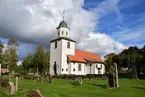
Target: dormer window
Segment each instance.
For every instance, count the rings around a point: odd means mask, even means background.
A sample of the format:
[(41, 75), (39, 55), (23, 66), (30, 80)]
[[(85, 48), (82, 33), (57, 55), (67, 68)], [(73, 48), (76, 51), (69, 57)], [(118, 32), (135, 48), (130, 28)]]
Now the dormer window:
[(70, 42), (67, 42), (67, 48), (70, 48)]
[(54, 49), (58, 48), (57, 47), (57, 41), (55, 41), (55, 44)]

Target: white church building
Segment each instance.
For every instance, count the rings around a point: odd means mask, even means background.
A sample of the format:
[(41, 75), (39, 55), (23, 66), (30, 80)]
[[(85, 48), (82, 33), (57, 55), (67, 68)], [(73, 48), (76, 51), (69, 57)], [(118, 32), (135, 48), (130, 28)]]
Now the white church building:
[(103, 61), (98, 55), (93, 53), (80, 50), (76, 49), (76, 42), (70, 38), (70, 29), (65, 21), (61, 21), (58, 27), (57, 28), (58, 33), (58, 37), (50, 41), (50, 74), (53, 75), (69, 74), (69, 75), (73, 74), (74, 75), (79, 75), (96, 74), (104, 74), (105, 72), (105, 66)]

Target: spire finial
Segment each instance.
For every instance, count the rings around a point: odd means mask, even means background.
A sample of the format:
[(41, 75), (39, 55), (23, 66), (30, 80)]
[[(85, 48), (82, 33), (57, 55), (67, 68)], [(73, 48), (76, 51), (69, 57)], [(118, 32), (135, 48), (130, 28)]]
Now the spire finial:
[(63, 10), (63, 20), (64, 22), (64, 18), (65, 10)]

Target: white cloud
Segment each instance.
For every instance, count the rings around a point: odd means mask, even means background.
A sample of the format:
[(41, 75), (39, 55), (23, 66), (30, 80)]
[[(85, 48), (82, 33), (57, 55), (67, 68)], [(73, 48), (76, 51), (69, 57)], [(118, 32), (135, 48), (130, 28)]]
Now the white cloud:
[[(108, 0), (104, 1), (98, 5), (95, 9), (90, 11), (86, 11), (83, 7), (84, 3), (84, 0), (2, 0), (0, 4), (0, 36), (5, 38), (14, 37), (18, 39), (19, 41), (27, 43), (23, 45), (22, 43), (22, 47), (20, 50), (22, 49), (21, 54), (25, 55), (24, 54), (24, 50), (26, 52), (30, 50), (27, 47), (33, 48), (37, 48), (35, 44), (38, 44), (49, 45), (49, 41), (54, 38), (56, 37), (57, 33), (56, 28), (61, 20), (62, 20), (62, 12), (65, 8), (65, 19), (70, 27), (71, 31), (70, 30), (71, 38), (72, 38), (76, 40), (78, 44), (77, 47), (84, 50), (90, 50), (97, 53), (102, 54), (112, 52), (117, 52), (121, 50), (125, 47), (124, 45), (112, 39), (107, 35), (99, 33), (95, 33), (95, 28), (99, 22), (99, 20), (102, 16), (106, 14), (106, 13), (113, 12), (117, 13), (118, 17), (122, 16), (121, 15), (119, 11), (118, 6), (119, 0)], [(29, 45), (25, 45), (28, 43), (33, 44), (34, 44), (33, 47), (32, 47), (28, 44)], [(83, 43), (86, 42), (85, 44)]]
[(99, 53), (100, 55), (102, 54), (106, 54), (111, 52), (118, 53), (122, 50), (126, 48), (127, 48), (127, 47), (120, 43), (110, 38), (108, 35), (99, 33), (89, 33), (89, 37), (88, 38), (84, 38), (83, 41), (82, 39), (80, 43), (78, 43), (78, 47), (82, 49), (85, 48), (86, 48), (86, 50), (93, 52)]
[(111, 36), (115, 39), (116, 39), (121, 42), (125, 42), (129, 41), (134, 42), (140, 42), (145, 40), (145, 36), (144, 38), (145, 32), (145, 25), (143, 24), (140, 25), (130, 29), (128, 28), (124, 29), (123, 31), (117, 32), (115, 32), (120, 34), (117, 34)]

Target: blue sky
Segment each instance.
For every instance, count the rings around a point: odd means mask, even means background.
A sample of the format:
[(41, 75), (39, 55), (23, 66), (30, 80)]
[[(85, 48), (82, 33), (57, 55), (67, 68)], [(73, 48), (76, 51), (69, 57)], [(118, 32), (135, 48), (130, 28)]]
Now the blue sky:
[[(114, 36), (119, 36), (124, 31), (129, 30), (131, 30), (127, 33), (131, 33), (133, 35), (135, 33), (139, 33), (134, 31), (138, 30), (136, 31), (141, 31), (141, 30), (145, 32), (145, 30), (142, 30), (142, 28), (145, 28), (145, 0), (120, 0), (118, 6), (120, 13), (121, 20), (119, 20), (118, 15), (117, 15), (113, 12), (111, 12), (107, 14), (101, 18), (100, 18), (97, 31), (108, 34), (109, 35), (114, 39), (117, 40), (122, 43), (126, 45), (131, 46), (137, 45), (142, 47), (142, 45), (145, 45), (145, 38), (143, 39), (136, 39), (137, 38), (130, 40), (132, 39), (124, 40)], [(90, 10), (94, 8), (104, 0), (85, 0), (85, 3), (84, 7), (86, 10)], [(139, 34), (142, 35), (142, 33)], [(130, 37), (129, 35), (128, 37)], [(124, 38), (123, 36), (122, 38)], [(144, 34), (145, 36), (145, 33)]]
[(70, 37), (76, 41), (77, 41), (76, 48), (78, 49), (90, 51), (96, 53), (101, 56), (112, 52), (117, 53), (121, 52), (124, 49), (130, 46), (134, 46), (143, 47), (145, 44), (145, 36), (144, 38), (145, 32), (145, 0), (42, 0), (3, 0), (0, 4), (0, 40), (6, 45), (8, 38), (13, 37), (17, 39), (20, 45), (19, 50), (19, 60), (23, 60), (29, 53), (34, 53), (38, 45), (43, 45), (48, 52), (50, 47), (49, 41), (55, 38), (57, 34), (56, 28), (62, 19), (62, 13), (65, 8), (65, 20), (68, 24), (71, 30), (70, 33)]

